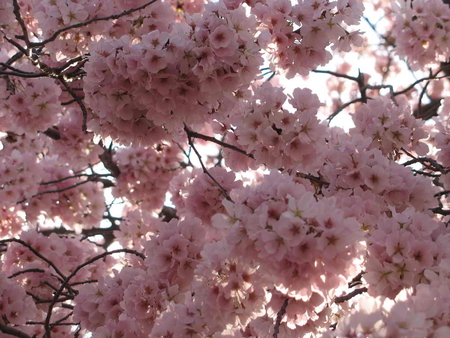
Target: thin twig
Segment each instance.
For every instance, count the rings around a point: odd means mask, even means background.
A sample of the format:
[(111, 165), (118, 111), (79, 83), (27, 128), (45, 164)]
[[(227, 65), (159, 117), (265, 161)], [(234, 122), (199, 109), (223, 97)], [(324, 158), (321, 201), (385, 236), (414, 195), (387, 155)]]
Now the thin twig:
[(33, 269), (28, 269), (20, 271), (17, 272), (7, 277), (9, 279), (13, 278), (22, 274), (29, 273), (29, 272), (38, 273), (45, 273), (45, 271), (41, 269), (35, 268), (31, 268)]
[(44, 182), (40, 183), (40, 185), (48, 185), (63, 182), (63, 181), (75, 178), (84, 177), (88, 177), (88, 180), (95, 182), (98, 181), (97, 177), (107, 177), (112, 175), (110, 174), (79, 174), (75, 175), (66, 177), (56, 180)]
[(442, 207), (438, 207), (429, 209), (433, 212), (433, 213), (438, 214), (445, 216), (449, 216), (450, 214), (450, 210), (446, 210), (441, 208)]
[(328, 126), (334, 118), (343, 110), (349, 106), (355, 103), (359, 102), (363, 102), (363, 99), (361, 98), (357, 98), (353, 100), (346, 103), (341, 106), (327, 118), (328, 122)]
[(220, 190), (227, 200), (233, 202), (233, 201), (229, 195), (225, 188), (223, 188), (221, 184), (211, 175), (205, 166), (202, 160), (202, 158), (200, 154), (196, 148), (194, 144), (191, 136), (188, 131), (190, 130), (188, 128), (185, 124), (185, 130), (188, 137), (188, 142), (189, 144), (196, 154), (198, 158), (204, 173), (217, 185)]
[(404, 148), (402, 146), (401, 150), (410, 157), (413, 159), (402, 164), (404, 166), (410, 165), (418, 162), (422, 164), (425, 167), (430, 170), (437, 171), (439, 171), (443, 173), (447, 173), (449, 171), (444, 166), (440, 164), (435, 160), (431, 158), (425, 157), (417, 157), (413, 155)]
[[(30, 197), (30, 199), (36, 197), (47, 194), (55, 193), (59, 193), (79, 186), (92, 181), (92, 180), (87, 179), (89, 180), (82, 181), (70, 186), (63, 188), (54, 190), (46, 191), (41, 192), (34, 195)], [(25, 202), (26, 200), (27, 202), (27, 198), (17, 202), (17, 204), (20, 204)]]
[(394, 92), (393, 95), (395, 96), (400, 95), (406, 93), (411, 90), (418, 84), (424, 81), (431, 80), (438, 80), (450, 77), (449, 75), (444, 75), (446, 76), (434, 77), (426, 77), (419, 79), (414, 82), (409, 86), (402, 90)]
[(82, 123), (82, 131), (85, 132), (87, 131), (87, 110), (82, 100), (72, 89), (68, 84), (64, 78), (65, 77), (61, 75), (57, 77), (59, 80), (71, 95), (76, 101), (80, 107), (82, 111), (83, 116)]
[(320, 70), (314, 69), (316, 70), (312, 70), (312, 72), (317, 73), (327, 74), (342, 78), (343, 78), (358, 82), (358, 78), (356, 77), (350, 76), (348, 75), (335, 72), (326, 70)]
[(254, 156), (239, 148), (235, 146), (222, 141), (210, 136), (204, 135), (191, 130), (187, 127), (185, 127), (185, 132), (187, 133), (188, 137), (196, 138), (215, 143), (221, 146), (235, 151), (247, 156), (251, 158), (254, 158)]

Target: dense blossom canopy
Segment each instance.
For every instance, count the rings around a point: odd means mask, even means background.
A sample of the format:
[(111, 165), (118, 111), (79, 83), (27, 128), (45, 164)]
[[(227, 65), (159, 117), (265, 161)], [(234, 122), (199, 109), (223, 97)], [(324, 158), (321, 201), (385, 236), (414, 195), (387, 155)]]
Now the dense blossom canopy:
[(148, 0), (0, 0), (0, 337), (198, 338), (399, 337), (450, 338), (450, 96), (450, 1), (434, 0)]

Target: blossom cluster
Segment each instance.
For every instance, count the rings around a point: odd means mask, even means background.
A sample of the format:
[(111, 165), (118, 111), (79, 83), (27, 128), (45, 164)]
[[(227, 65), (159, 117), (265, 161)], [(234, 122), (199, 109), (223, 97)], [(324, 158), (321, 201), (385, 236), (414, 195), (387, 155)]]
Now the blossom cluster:
[[(195, 14), (185, 23), (175, 24), (172, 30), (166, 31), (154, 30), (147, 34), (143, 35), (140, 42), (135, 42), (128, 36), (113, 40), (102, 40), (90, 46), (91, 57), (85, 68), (87, 75), (84, 79), (86, 100), (92, 110), (92, 115), (88, 124), (89, 128), (100, 135), (112, 137), (125, 144), (131, 143), (149, 145), (156, 143), (165, 138), (177, 138), (185, 125), (208, 122), (211, 114), (216, 117), (227, 113), (239, 98), (259, 72), (259, 66), (262, 62), (260, 48), (254, 41), (257, 23), (253, 16), (247, 16), (243, 7), (229, 11), (220, 4), (211, 3), (206, 6), (203, 15)], [(161, 129), (162, 124), (170, 135)]]
[(150, 147), (131, 147), (118, 149), (114, 157), (121, 173), (117, 179), (117, 185), (113, 190), (114, 197), (123, 197), (131, 202), (139, 205), (149, 211), (162, 208), (165, 198), (165, 194), (168, 189), (170, 180), (176, 175), (176, 169), (180, 167), (179, 160), (180, 149), (173, 145), (160, 144), (154, 148)]
[(269, 277), (279, 291), (303, 302), (303, 317), (288, 319), (288, 326), (292, 329), (318, 319), (315, 311), (320, 311), (327, 300), (329, 291), (341, 285), (346, 277), (353, 272), (351, 261), (361, 255), (357, 245), (362, 238), (361, 225), (353, 218), (345, 218), (343, 210), (337, 207), (335, 198), (324, 198), (317, 201), (314, 197), (314, 187), (306, 180), (274, 172), (264, 178), (263, 182), (257, 186), (244, 188), (234, 192), (239, 195), (234, 204), (225, 200), (226, 213), (213, 216), (213, 225), (220, 229), (226, 229), (226, 241), (236, 255), (242, 255), (258, 263), (260, 272)]
[[(2, 1), (0, 4), (0, 22), (2, 22), (2, 28), (7, 32), (14, 32), (14, 30), (17, 26), (13, 12), (13, 6), (12, 2), (6, 1)], [(3, 38), (3, 34), (1, 35), (0, 36), (0, 43), (4, 42)]]
[[(46, 300), (51, 299), (54, 292), (54, 288), (60, 286), (60, 280), (74, 271), (76, 267), (97, 255), (102, 253), (101, 249), (93, 243), (86, 242), (82, 242), (77, 238), (61, 238), (54, 233), (47, 237), (34, 231), (21, 232), (20, 239), (31, 247), (42, 256), (50, 260), (55, 265), (51, 266), (20, 243), (11, 243), (3, 260), (3, 271), (9, 275), (16, 274), (13, 280), (19, 282), (29, 292), (39, 299)], [(108, 255), (105, 260), (97, 260), (84, 269), (80, 270), (71, 280), (72, 283), (96, 279), (100, 277), (102, 273), (112, 267), (115, 260)], [(37, 306), (44, 311), (47, 308), (49, 303), (43, 302)], [(25, 273), (18, 273), (29, 269), (33, 269), (33, 271)], [(57, 271), (53, 268), (56, 267)]]
[(153, 226), (155, 232), (144, 245), (144, 252), (149, 254), (140, 268), (124, 268), (113, 277), (104, 277), (100, 279), (98, 285), (84, 285), (76, 299), (77, 307), (74, 314), (76, 319), (81, 321), (84, 326), (95, 333), (109, 330), (116, 325), (127, 334), (134, 334), (138, 337), (148, 337), (156, 321), (171, 302), (184, 302), (185, 292), (189, 292), (197, 262), (201, 258), (200, 252), (203, 247), (205, 232), (198, 219), (179, 221), (174, 220), (169, 223), (159, 222)]
[(27, 320), (32, 320), (36, 318), (39, 312), (31, 296), (27, 295), (23, 287), (13, 280), (7, 278), (7, 273), (4, 271), (0, 271), (0, 315), (2, 319), (2, 322), (15, 325), (24, 325)]
[[(363, 14), (363, 0), (5, 0), (0, 6), (0, 336), (11, 334), (23, 337), (176, 338), (421, 337), (446, 338), (450, 336), (450, 220), (450, 127), (449, 70), (445, 65), (395, 90), (406, 61), (414, 70), (437, 64), (450, 54), (448, 39), (450, 17), (449, 0), (401, 0), (392, 8), (388, 0), (364, 0), (370, 9), (364, 19), (381, 42), (374, 53), (370, 34), (364, 42), (357, 26)], [(311, 71), (334, 76), (327, 83), (329, 98), (320, 99), (309, 89), (296, 88), (286, 95), (280, 73), (306, 81)], [(350, 131), (326, 126), (334, 117), (356, 106)], [(357, 63), (347, 52), (354, 49), (366, 63), (357, 76), (351, 76)], [(336, 71), (315, 69), (336, 57)], [(419, 109), (413, 112), (408, 106), (419, 99)], [(326, 122), (319, 117), (333, 110)], [(437, 114), (433, 121), (416, 121)], [(380, 95), (389, 86), (391, 97)], [(420, 97), (414, 89), (422, 84)]]
[(79, 109), (69, 108), (61, 119), (56, 128), (59, 136), (58, 140), (52, 140), (51, 144), (48, 147), (48, 152), (52, 155), (57, 155), (60, 161), (71, 163), (73, 170), (77, 171), (85, 168), (98, 162), (98, 156), (102, 153), (102, 148), (93, 142), (93, 134), (80, 132), (82, 128), (82, 113)]
[(338, 325), (335, 331), (324, 334), (323, 338), (338, 338), (362, 335), (369, 338), (382, 337), (425, 337), (446, 338), (450, 333), (447, 323), (449, 319), (448, 307), (450, 303), (449, 290), (449, 262), (446, 258), (440, 264), (438, 273), (432, 269), (423, 271), (428, 282), (416, 286), (414, 293), (409, 289), (404, 290), (393, 300), (383, 297), (372, 298), (365, 296), (354, 305), (349, 313)]
[(432, 0), (428, 1), (422, 0), (409, 0), (395, 2), (393, 7), (395, 15), (394, 19), (393, 36), (395, 39), (396, 48), (395, 49), (400, 58), (406, 58), (409, 64), (413, 70), (422, 69), (431, 64), (435, 64), (440, 61), (446, 61), (450, 52), (450, 37), (449, 33), (450, 29), (450, 7), (441, 0)]
[(6, 206), (2, 206), (0, 209), (0, 238), (5, 238), (12, 237), (18, 235), (22, 231), (22, 227), (24, 222), (24, 216), (19, 214), (20, 209), (15, 207)]
[(414, 287), (418, 284), (427, 280), (424, 274), (425, 269), (435, 270), (442, 260), (448, 257), (449, 252), (446, 242), (447, 238), (443, 226), (425, 214), (416, 212), (410, 208), (401, 213), (392, 212), (392, 217), (381, 217), (376, 226), (370, 233), (368, 241), (368, 259), (366, 265), (366, 273), (364, 277), (370, 285), (370, 294), (376, 296), (380, 295), (387, 296), (393, 299), (402, 289)]
[[(434, 194), (436, 190), (428, 179), (414, 176), (411, 170), (386, 158), (378, 148), (370, 148), (373, 141), (371, 137), (365, 138), (361, 135), (353, 135), (353, 137), (343, 133), (334, 133), (329, 141), (332, 147), (327, 155), (326, 164), (321, 172), (325, 181), (330, 183), (328, 190), (331, 194), (344, 190), (348, 192), (347, 196), (360, 189), (366, 193), (357, 195), (364, 199), (373, 200), (381, 211), (387, 211), (388, 206), (394, 207), (397, 212), (402, 212), (408, 207), (412, 207), (419, 211), (423, 211), (435, 206)], [(371, 193), (377, 196), (370, 197)]]
[(13, 80), (0, 79), (0, 131), (4, 132), (8, 131), (20, 134), (27, 133), (34, 134), (38, 131), (44, 131), (58, 122), (60, 114), (62, 110), (59, 99), (62, 91), (53, 79), (47, 78), (38, 79), (16, 78)]
[(42, 182), (36, 194), (31, 198), (27, 202), (23, 207), (29, 222), (34, 223), (38, 221), (40, 214), (45, 217), (47, 222), (50, 220), (56, 221), (61, 220), (65, 225), (79, 233), (85, 228), (99, 227), (100, 223), (103, 218), (103, 210), (105, 203), (105, 197), (101, 188), (102, 183), (92, 182), (85, 174), (86, 178), (74, 176), (66, 165), (62, 164), (58, 161), (58, 157), (48, 157), (41, 163), (41, 167), (44, 172), (42, 176)]
[(255, 1), (252, 11), (256, 16), (266, 30), (259, 39), (267, 44), (266, 48), (271, 61), (275, 66), (287, 71), (286, 78), (292, 78), (297, 74), (306, 75), (320, 65), (325, 66), (331, 59), (333, 55), (327, 50), (330, 44), (332, 48), (347, 52), (351, 50), (351, 45), (359, 46), (363, 43), (360, 31), (348, 32), (347, 27), (358, 24), (364, 9), (361, 1), (357, 0), (331, 1), (299, 1), (295, 5), (288, 0), (278, 0), (274, 1)]
[[(198, 169), (193, 171), (191, 177), (183, 173), (179, 174), (180, 177), (175, 178), (171, 182), (169, 190), (174, 197), (172, 201), (176, 207), (178, 215), (186, 217), (196, 217), (200, 219), (203, 225), (211, 225), (211, 218), (214, 214), (222, 212), (224, 210), (222, 202), (226, 197), (223, 193), (242, 186), (241, 181), (236, 181), (234, 172), (228, 172), (224, 169), (219, 167), (213, 167), (208, 171), (215, 181), (212, 180), (210, 176)], [(187, 182), (181, 182), (186, 178)]]
[(117, 240), (124, 248), (128, 248), (140, 251), (144, 249), (143, 244), (150, 240), (150, 236), (154, 235), (157, 229), (155, 225), (157, 223), (157, 219), (152, 216), (150, 212), (139, 209), (129, 210), (125, 212), (119, 228), (121, 230), (114, 231), (114, 234)]
[(380, 149), (384, 155), (393, 154), (400, 151), (402, 148), (414, 150), (418, 155), (425, 156), (428, 152), (428, 146), (422, 140), (427, 138), (428, 134), (422, 129), (423, 123), (418, 121), (412, 114), (410, 108), (405, 102), (401, 102), (398, 106), (387, 97), (376, 98), (361, 106), (353, 115), (353, 121), (356, 127), (349, 130), (351, 134), (356, 133), (373, 140), (370, 147)]
[[(106, 17), (118, 11), (115, 6), (105, 5), (100, 0), (67, 0), (44, 1), (34, 0), (28, 0), (31, 6), (31, 12), (42, 30), (41, 40), (49, 38), (58, 30), (65, 27), (83, 22), (93, 18)], [(95, 41), (101, 34), (105, 34), (112, 26), (111, 21), (101, 21), (96, 23), (64, 32), (56, 37), (56, 39), (45, 46), (54, 61), (59, 61), (76, 57), (87, 52), (89, 44)]]
[(0, 202), (2, 207), (9, 207), (32, 196), (38, 192), (40, 182), (41, 184), (43, 173), (43, 169), (39, 164), (35, 155), (31, 152), (22, 149), (22, 151), (13, 148), (5, 138), (2, 141), (4, 147), (0, 152)]
[[(313, 172), (322, 164), (324, 155), (327, 150), (325, 138), (326, 132), (326, 126), (321, 124), (316, 115), (321, 104), (316, 96), (308, 89), (295, 89), (289, 101), (296, 111), (292, 112), (283, 107), (287, 98), (283, 92), (282, 88), (273, 87), (269, 82), (257, 88), (253, 97), (231, 120), (231, 124), (235, 126), (234, 133), (230, 138), (234, 137), (234, 143), (254, 157), (253, 166), (263, 164), (272, 169), (282, 168), (287, 169), (295, 168), (302, 171)], [(224, 154), (229, 167), (236, 170), (242, 170), (242, 161), (228, 149)]]

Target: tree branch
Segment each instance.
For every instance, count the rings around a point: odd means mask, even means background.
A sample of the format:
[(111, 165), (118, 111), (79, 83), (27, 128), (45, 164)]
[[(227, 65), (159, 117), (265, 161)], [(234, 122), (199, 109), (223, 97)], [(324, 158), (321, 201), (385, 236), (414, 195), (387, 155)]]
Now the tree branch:
[(9, 335), (21, 338), (32, 338), (32, 337), (25, 333), (17, 329), (10, 327), (7, 326), (0, 323), (0, 331), (8, 335)]
[(30, 44), (30, 39), (29, 41), (28, 33), (27, 29), (20, 12), (20, 7), (17, 1), (18, 0), (13, 0), (13, 12), (15, 16), (16, 20), (19, 24), (21, 28), (23, 35), (23, 39), (28, 48), (29, 48)]
[(362, 287), (364, 288), (356, 289), (346, 295), (338, 297), (335, 297), (334, 302), (338, 304), (341, 303), (342, 303), (351, 299), (357, 295), (361, 294), (368, 291), (369, 290), (365, 287)]
[(273, 338), (278, 338), (279, 328), (281, 324), (281, 321), (286, 312), (287, 307), (289, 303), (289, 298), (286, 298), (280, 310), (277, 314), (276, 322), (275, 324)]

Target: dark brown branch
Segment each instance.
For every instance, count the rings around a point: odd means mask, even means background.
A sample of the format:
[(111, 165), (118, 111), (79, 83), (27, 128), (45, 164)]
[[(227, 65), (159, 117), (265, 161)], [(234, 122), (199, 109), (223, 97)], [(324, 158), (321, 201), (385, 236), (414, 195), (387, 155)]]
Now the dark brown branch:
[(54, 128), (49, 128), (45, 131), (41, 133), (49, 137), (54, 140), (60, 140), (61, 138), (60, 132), (56, 129), (53, 127)]
[(88, 177), (88, 181), (96, 182), (100, 181), (100, 177), (107, 177), (112, 175), (110, 174), (79, 174), (75, 175), (66, 177), (56, 180), (44, 182), (40, 183), (40, 185), (47, 185), (59, 183), (70, 179), (84, 177)]
[(32, 338), (32, 337), (25, 333), (17, 329), (10, 327), (7, 326), (0, 323), (0, 332), (2, 332), (8, 335), (17, 337), (22, 338)]
[[(117, 231), (121, 228), (117, 225), (111, 225), (111, 227), (105, 228), (101, 228), (83, 229), (81, 233), (81, 235), (85, 237), (89, 237), (99, 235), (103, 235), (113, 233), (113, 231)], [(44, 236), (48, 236), (53, 233), (60, 235), (76, 235), (75, 231), (66, 229), (66, 228), (61, 227), (59, 228), (45, 230), (41, 230), (38, 232), (44, 235)]]
[(79, 282), (71, 283), (70, 285), (71, 287), (79, 285), (89, 284), (94, 283), (98, 283), (98, 280), (86, 280), (88, 281)]
[(363, 271), (362, 271), (351, 280), (348, 284), (349, 288), (352, 288), (358, 285), (361, 285), (362, 283), (361, 278), (362, 280), (362, 276), (366, 273)]
[(394, 90), (392, 85), (382, 85), (384, 84), (378, 85), (372, 85), (366, 84), (363, 89), (379, 90), (382, 89), (389, 89), (390, 93), (391, 100), (393, 101), (396, 106), (398, 106), (398, 102), (397, 102), (394, 94)]
[(289, 303), (289, 298), (286, 298), (280, 310), (277, 314), (276, 322), (275, 324), (273, 338), (277, 338), (278, 336), (279, 330), (281, 323), (281, 321), (286, 312), (287, 307)]
[(71, 29), (83, 27), (88, 25), (94, 22), (103, 21), (107, 21), (120, 18), (127, 15), (145, 8), (150, 5), (156, 2), (158, 0), (151, 0), (143, 5), (123, 12), (122, 13), (108, 16), (107, 17), (93, 18), (84, 22), (79, 23), (64, 27), (58, 30), (50, 37), (40, 42), (31, 42), (31, 46), (35, 47), (38, 46), (43, 46), (50, 42), (54, 41), (60, 34)]
[(433, 213), (438, 214), (445, 216), (449, 216), (450, 214), (450, 210), (446, 210), (441, 208), (442, 207), (438, 207), (429, 209), (433, 212)]
[(28, 36), (28, 32), (24, 21), (21, 15), (20, 11), (20, 7), (17, 1), (18, 0), (13, 0), (13, 12), (15, 16), (16, 20), (19, 24), (21, 28), (23, 35), (23, 39), (28, 48), (30, 45), (30, 41)]
[(411, 90), (418, 84), (421, 82), (428, 80), (438, 80), (450, 77), (449, 75), (444, 75), (446, 76), (434, 77), (427, 77), (416, 80), (416, 81), (406, 88), (402, 90), (394, 92), (393, 95), (395, 96), (400, 95), (406, 93)]
[(19, 73), (28, 74), (34, 74), (36, 73), (21, 70), (6, 63), (2, 62), (0, 62), (1, 67), (2, 65), (2, 70), (8, 69), (15, 72)]
[(177, 217), (176, 209), (167, 206), (163, 206), (162, 210), (161, 211), (158, 215), (159, 218), (162, 218), (162, 221), (165, 222), (169, 222), (173, 219), (179, 219), (178, 215)]
[(417, 157), (413, 155), (405, 149), (401, 148), (402, 151), (410, 157), (413, 159), (402, 164), (404, 166), (410, 165), (416, 163), (420, 163), (429, 170), (438, 171), (445, 173), (449, 171), (444, 166), (440, 164), (435, 160), (431, 158), (425, 157)]
[(24, 55), (28, 55), (27, 50), (18, 43), (15, 41), (7, 37), (5, 33), (2, 31), (0, 31), (3, 35), (5, 40), (7, 41), (15, 47)]
[(76, 102), (78, 101), (75, 99), (73, 99), (65, 102), (61, 102), (62, 107), (63, 106), (66, 106)]
[(2, 61), (2, 68), (1, 66), (0, 70), (4, 70), (6, 69), (5, 65), (11, 66), (9, 65), (11, 65), (18, 60), (23, 56), (23, 53), (20, 51), (18, 52), (12, 56), (9, 60), (4, 63)]
[(21, 72), (5, 71), (0, 71), (0, 75), (7, 76), (15, 76), (25, 78), (35, 78), (48, 77), (48, 74), (44, 73), (45, 72), (37, 73), (25, 73)]
[(440, 197), (445, 195), (449, 195), (450, 194), (450, 190), (444, 190), (446, 191), (441, 191), (435, 194), (434, 197)]
[(358, 289), (356, 289), (346, 295), (338, 297), (335, 297), (334, 302), (338, 304), (347, 301), (360, 294), (367, 292), (369, 290), (365, 287)]
[(28, 269), (20, 271), (17, 272), (7, 277), (9, 279), (13, 278), (22, 274), (29, 273), (29, 272), (38, 273), (45, 273), (45, 271), (41, 269), (35, 268), (33, 269)]

